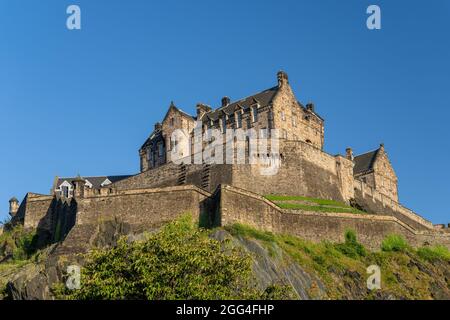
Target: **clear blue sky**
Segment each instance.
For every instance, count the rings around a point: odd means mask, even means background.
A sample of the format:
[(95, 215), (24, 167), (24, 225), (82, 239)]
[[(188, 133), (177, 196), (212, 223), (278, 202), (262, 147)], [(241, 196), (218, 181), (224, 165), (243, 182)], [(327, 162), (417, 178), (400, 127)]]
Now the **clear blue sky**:
[[(449, 144), (450, 106), (450, 0), (420, 1), (324, 1), (271, 1), (197, 0), (185, 1), (41, 0), (0, 0), (0, 175), (0, 219), (7, 217), (9, 197), (16, 196), (21, 200), (27, 192), (48, 193), (54, 176), (132, 174), (139, 170), (138, 149), (152, 130), (154, 122), (162, 118), (171, 100), (187, 112), (194, 113), (196, 103), (202, 102), (217, 106), (224, 95), (237, 99), (273, 86), (279, 69), (286, 70), (299, 100), (303, 102), (314, 101), (318, 111), (326, 120), (326, 152), (343, 154), (349, 145), (358, 153), (374, 149), (383, 141), (399, 178), (399, 189), (401, 202), (435, 223), (450, 223), (450, 209), (446, 201), (450, 197)], [(370, 32), (366, 27), (366, 7), (377, 3), (382, 9), (382, 30)], [(82, 31), (66, 30), (66, 7), (71, 4), (80, 5), (82, 12)]]

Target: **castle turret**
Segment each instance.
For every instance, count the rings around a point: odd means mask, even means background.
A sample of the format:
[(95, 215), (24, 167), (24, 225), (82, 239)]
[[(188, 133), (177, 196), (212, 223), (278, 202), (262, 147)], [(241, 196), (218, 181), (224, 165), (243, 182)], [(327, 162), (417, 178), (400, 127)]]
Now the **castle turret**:
[(14, 197), (9, 200), (9, 213), (11, 217), (13, 217), (17, 214), (19, 207), (19, 201)]
[(72, 182), (74, 186), (74, 197), (77, 198), (84, 197), (84, 193), (85, 181), (79, 174)]

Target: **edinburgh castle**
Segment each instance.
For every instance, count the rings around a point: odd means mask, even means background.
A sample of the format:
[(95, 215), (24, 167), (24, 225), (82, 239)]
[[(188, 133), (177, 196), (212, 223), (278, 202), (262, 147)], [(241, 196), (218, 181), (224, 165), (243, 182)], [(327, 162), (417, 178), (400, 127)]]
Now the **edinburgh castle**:
[[(313, 103), (303, 104), (297, 100), (285, 72), (278, 72), (275, 86), (237, 101), (224, 97), (217, 109), (204, 104), (196, 105), (196, 115), (190, 115), (171, 103), (165, 116), (154, 128), (139, 150), (140, 172), (130, 176), (99, 176), (55, 177), (49, 196), (29, 192), (20, 203), (16, 198), (10, 199), (10, 213), (13, 223), (22, 224), (27, 229), (35, 229), (41, 241), (48, 243), (61, 242), (60, 252), (81, 252), (86, 250), (101, 225), (109, 221), (132, 233), (153, 230), (185, 213), (189, 213), (204, 227), (221, 226), (237, 222), (244, 223), (262, 230), (291, 234), (315, 241), (341, 241), (346, 230), (353, 229), (358, 233), (361, 242), (371, 248), (377, 248), (384, 237), (393, 233), (403, 235), (414, 246), (443, 244), (450, 248), (450, 231), (445, 225), (434, 225), (400, 203), (398, 195), (398, 180), (383, 143), (377, 149), (354, 156), (352, 148), (347, 148), (343, 154), (332, 155), (324, 151), (324, 121)], [(252, 135), (247, 132), (255, 133), (257, 138), (266, 138), (270, 143), (252, 147)], [(173, 132), (185, 132), (183, 148)], [(276, 167), (275, 174), (263, 174), (268, 167)], [(219, 155), (225, 159), (221, 162), (211, 161)], [(213, 139), (206, 132), (215, 131)], [(242, 152), (238, 157), (238, 144)]]

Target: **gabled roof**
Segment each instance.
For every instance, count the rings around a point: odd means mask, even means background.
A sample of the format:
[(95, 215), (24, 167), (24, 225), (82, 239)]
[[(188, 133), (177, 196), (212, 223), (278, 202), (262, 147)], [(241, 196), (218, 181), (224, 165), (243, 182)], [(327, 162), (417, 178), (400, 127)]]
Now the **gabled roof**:
[(173, 109), (174, 110), (190, 120), (194, 120), (197, 118), (187, 113), (179, 108), (175, 106), (174, 102), (172, 101), (168, 109), (168, 110), (165, 115), (162, 122), (164, 122), (168, 115), (170, 111), (171, 110)]
[(373, 170), (373, 166), (380, 150), (381, 149), (376, 149), (378, 150), (371, 151), (354, 157), (354, 162), (355, 164), (354, 169), (354, 173), (355, 175), (367, 172)]
[[(93, 188), (98, 189), (102, 187), (102, 183), (107, 180), (108, 180), (112, 183), (114, 183), (125, 179), (131, 177), (131, 175), (123, 175), (119, 176), (109, 176), (87, 177), (83, 177), (83, 179), (89, 181), (92, 185)], [(58, 188), (66, 181), (71, 184), (73, 184), (73, 181), (77, 179), (77, 177), (70, 177), (68, 178), (59, 178), (57, 182), (55, 187)]]

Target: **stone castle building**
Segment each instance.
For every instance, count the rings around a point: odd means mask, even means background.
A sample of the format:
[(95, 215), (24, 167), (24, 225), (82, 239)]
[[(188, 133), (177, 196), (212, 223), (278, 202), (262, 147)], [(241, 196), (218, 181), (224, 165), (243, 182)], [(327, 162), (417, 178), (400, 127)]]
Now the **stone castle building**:
[[(428, 221), (400, 204), (398, 197), (398, 180), (383, 143), (377, 150), (357, 155), (349, 147), (344, 155), (331, 155), (324, 151), (324, 120), (318, 113), (313, 103), (303, 104), (297, 100), (285, 72), (278, 72), (275, 86), (237, 101), (224, 97), (216, 110), (205, 104), (197, 104), (195, 116), (188, 114), (171, 103), (162, 123), (156, 123), (153, 130), (139, 150), (140, 172), (131, 176), (55, 178), (50, 195), (29, 193), (21, 203), (13, 197), (10, 202), (10, 212), (15, 222), (37, 230), (42, 237), (51, 242), (63, 242), (66, 251), (85, 246), (105, 221), (114, 221), (134, 232), (152, 229), (186, 212), (193, 214), (203, 224), (209, 226), (239, 222), (270, 231), (289, 233), (315, 241), (325, 239), (333, 241), (341, 240), (346, 229), (351, 228), (357, 231), (363, 243), (375, 249), (386, 234), (399, 233), (416, 245), (440, 243), (450, 246), (450, 234), (447, 228), (434, 226)], [(261, 164), (247, 161), (230, 164), (214, 164), (194, 161), (177, 163), (171, 159), (175, 151), (181, 158), (192, 159), (206, 148), (209, 142), (202, 141), (200, 151), (195, 148), (195, 130), (205, 131), (216, 128), (227, 139), (227, 132), (237, 129), (253, 129), (261, 135), (270, 135), (273, 128), (278, 130), (279, 151), (276, 155), (280, 167), (275, 175), (260, 175)], [(341, 201), (365, 211), (366, 215), (346, 213), (327, 213), (282, 209), (263, 196), (272, 194), (311, 197)], [(188, 134), (190, 148), (180, 150), (171, 133), (180, 129)], [(246, 159), (269, 155), (269, 150), (250, 150), (246, 136), (245, 145)]]

